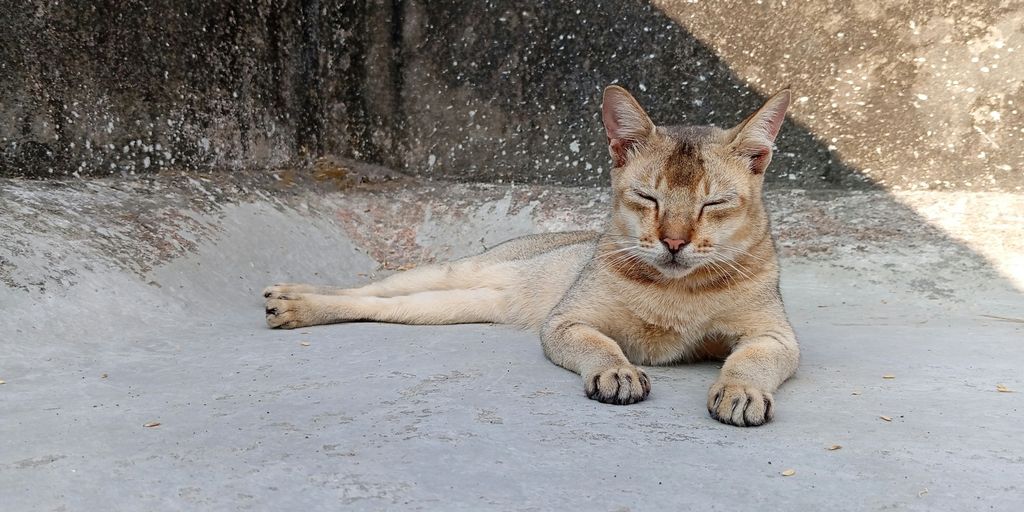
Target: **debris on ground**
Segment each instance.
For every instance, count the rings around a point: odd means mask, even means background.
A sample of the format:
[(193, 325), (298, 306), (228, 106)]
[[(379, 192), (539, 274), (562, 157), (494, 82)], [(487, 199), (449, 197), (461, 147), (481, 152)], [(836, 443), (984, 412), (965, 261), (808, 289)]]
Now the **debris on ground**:
[(1024, 319), (994, 315), (983, 314), (979, 316), (1002, 321), (1014, 323), (1024, 323)]

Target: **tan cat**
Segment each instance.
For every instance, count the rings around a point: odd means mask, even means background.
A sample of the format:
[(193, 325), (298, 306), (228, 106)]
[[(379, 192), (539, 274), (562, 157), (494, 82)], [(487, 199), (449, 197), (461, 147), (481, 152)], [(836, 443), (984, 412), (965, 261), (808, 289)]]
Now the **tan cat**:
[(267, 325), (285, 328), (358, 320), (421, 324), (492, 322), (512, 324), (539, 331), (544, 352), (554, 363), (581, 375), (586, 396), (605, 403), (630, 404), (646, 399), (651, 389), (649, 378), (636, 364), (656, 365), (725, 357), (720, 375), (709, 391), (707, 405), (711, 416), (727, 424), (756, 427), (773, 418), (773, 391), (797, 370), (799, 347), (783, 307), (778, 285), (778, 264), (761, 195), (764, 173), (790, 101), (788, 89), (769, 99), (763, 107), (734, 128), (655, 126), (635, 99), (623, 87), (611, 86), (604, 91), (603, 117), (614, 165), (611, 175), (613, 194), (611, 218), (604, 232), (571, 232), (531, 235), (506, 242), (479, 255), (400, 273), (358, 289), (339, 289), (281, 283), (265, 290)]

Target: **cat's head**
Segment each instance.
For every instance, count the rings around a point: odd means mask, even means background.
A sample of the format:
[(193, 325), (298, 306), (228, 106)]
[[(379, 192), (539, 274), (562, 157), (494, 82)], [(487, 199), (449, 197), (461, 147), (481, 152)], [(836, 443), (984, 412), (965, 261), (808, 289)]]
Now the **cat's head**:
[(603, 117), (614, 167), (611, 173), (613, 192), (613, 214), (609, 240), (599, 251), (619, 267), (641, 274), (657, 273), (659, 278), (678, 279), (702, 269), (706, 272), (736, 267), (738, 260), (748, 258), (756, 244), (765, 243), (768, 236), (768, 219), (763, 206), (761, 192), (765, 170), (771, 160), (774, 140), (779, 132), (790, 102), (790, 91), (784, 90), (772, 97), (759, 109), (730, 130), (707, 126), (655, 126), (636, 100), (623, 87), (611, 86), (604, 90)]

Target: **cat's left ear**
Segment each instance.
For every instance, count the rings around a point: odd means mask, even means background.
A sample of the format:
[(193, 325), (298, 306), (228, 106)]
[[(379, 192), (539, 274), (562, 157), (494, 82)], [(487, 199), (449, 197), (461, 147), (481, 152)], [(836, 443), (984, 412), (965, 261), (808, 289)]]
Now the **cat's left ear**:
[(764, 172), (772, 158), (772, 147), (784, 121), (786, 112), (790, 104), (791, 94), (788, 88), (774, 95), (757, 111), (731, 130), (735, 134), (729, 146), (735, 154), (750, 159), (750, 171), (755, 174), (760, 174)]

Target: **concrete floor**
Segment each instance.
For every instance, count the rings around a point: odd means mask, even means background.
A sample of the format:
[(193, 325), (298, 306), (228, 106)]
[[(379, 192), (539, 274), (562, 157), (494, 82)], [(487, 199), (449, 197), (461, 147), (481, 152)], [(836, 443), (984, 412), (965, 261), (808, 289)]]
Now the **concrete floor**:
[[(186, 193), (169, 188), (153, 195), (163, 200), (138, 211), (155, 216), (151, 239), (131, 232), (132, 217), (115, 214), (150, 196), (133, 189), (75, 188), (57, 191), (29, 182), (3, 182), (0, 220), (13, 228), (0, 237), (0, 380), (0, 502), (5, 510), (681, 510), (692, 509), (893, 510), (1020, 510), (1024, 503), (1024, 439), (1021, 435), (1024, 306), (1011, 253), (999, 260), (941, 235), (922, 242), (913, 225), (885, 240), (841, 236), (827, 253), (812, 251), (779, 219), (784, 259), (783, 293), (803, 347), (799, 373), (776, 394), (777, 419), (765, 427), (744, 429), (718, 424), (704, 410), (705, 393), (718, 371), (714, 364), (649, 368), (653, 389), (649, 400), (633, 406), (607, 406), (584, 398), (580, 378), (547, 362), (534, 335), (503, 326), (475, 325), (428, 327), (356, 323), (277, 332), (264, 328), (260, 288), (276, 280), (354, 283), (368, 279), (383, 262), (370, 241), (386, 222), (351, 224), (345, 212), (374, 202), (360, 193), (235, 198), (212, 210), (174, 202)], [(439, 206), (416, 225), (414, 257), (441, 257), (473, 251), (479, 241), (570, 224), (593, 224), (595, 218), (509, 207), (507, 190), (488, 200), (461, 188), (445, 204), (470, 213), (458, 224)], [(1018, 247), (1019, 223), (1000, 235), (1004, 247)], [(423, 190), (406, 190), (391, 197), (429, 202)], [(948, 205), (950, 195), (916, 201)], [(984, 206), (992, 197), (957, 196)], [(840, 207), (860, 198), (830, 198)], [(585, 192), (581, 202), (600, 198), (600, 192)]]

